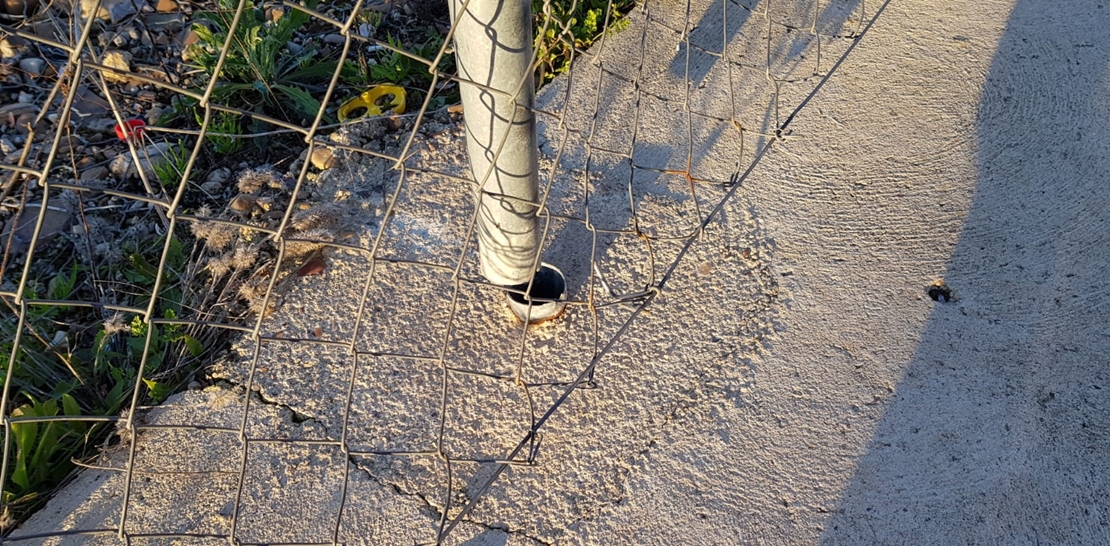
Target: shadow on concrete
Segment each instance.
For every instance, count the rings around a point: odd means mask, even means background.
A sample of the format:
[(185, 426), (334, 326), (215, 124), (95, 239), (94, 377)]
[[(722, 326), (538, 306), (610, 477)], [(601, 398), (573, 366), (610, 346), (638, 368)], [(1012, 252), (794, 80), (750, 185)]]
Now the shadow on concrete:
[(714, 51), (719, 54), (723, 37), (723, 43), (732, 43), (737, 34), (752, 15), (752, 9), (758, 0), (750, 7), (733, 7), (727, 10), (727, 21), (722, 21), (722, 8), (717, 2), (713, 2), (701, 13), (689, 34), (689, 42), (692, 46), (687, 54), (686, 42), (682, 43), (670, 63), (669, 72), (674, 78), (687, 79), (692, 87), (700, 86), (720, 57), (706, 53), (702, 50)]
[(1110, 544), (1110, 356), (1102, 352), (1110, 335), (1106, 319), (1110, 296), (1106, 274), (1110, 256), (1110, 186), (1105, 173), (1110, 172), (1110, 108), (1107, 104), (1110, 45), (1104, 38), (1110, 23), (1110, 7), (1087, 1), (1048, 2), (1017, 0), (990, 68), (977, 117), (978, 179), (973, 200), (944, 280), (956, 299), (937, 302), (915, 354), (824, 531), (822, 544)]
[(493, 529), (489, 529), (474, 537), (462, 543), (461, 546), (505, 546), (508, 542), (508, 534), (501, 530)]

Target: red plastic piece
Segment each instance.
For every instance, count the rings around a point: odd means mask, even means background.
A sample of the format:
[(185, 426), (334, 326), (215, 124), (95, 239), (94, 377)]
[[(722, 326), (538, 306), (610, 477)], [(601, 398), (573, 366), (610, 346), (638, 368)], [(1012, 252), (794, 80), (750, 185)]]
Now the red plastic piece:
[(137, 138), (141, 135), (146, 124), (142, 119), (130, 119), (124, 121), (123, 124), (117, 124), (115, 128), (115, 134), (121, 141), (125, 141), (129, 138)]

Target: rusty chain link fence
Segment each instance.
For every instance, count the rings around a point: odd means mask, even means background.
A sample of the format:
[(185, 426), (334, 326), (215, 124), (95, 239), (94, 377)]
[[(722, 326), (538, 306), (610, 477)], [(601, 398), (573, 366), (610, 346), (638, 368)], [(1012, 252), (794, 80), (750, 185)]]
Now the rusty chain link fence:
[[(520, 507), (491, 496), (499, 479), (543, 466), (549, 423), (585, 388), (607, 396), (597, 371), (668, 286), (768, 148), (791, 137), (790, 124), (883, 9), (860, 0), (646, 0), (624, 7), (599, 2), (574, 20), (574, 3), (534, 2), (536, 34), (550, 39), (530, 54), (532, 69), (508, 92), (459, 76), (454, 57), (460, 23), (475, 6), (507, 6), (486, 0), (400, 5), (275, 3), (256, 7), (245, 0), (184, 13), (144, 2), (126, 7), (99, 1), (32, 7), (0, 26), (6, 50), (3, 118), (2, 198), (4, 382), (5, 543), (60, 543), (73, 539), (132, 544), (293, 544), (382, 543), (402, 537), (428, 544), (444, 543), (479, 510)], [(517, 100), (533, 79), (549, 83), (523, 111), (538, 125), (536, 199), (492, 194), (465, 154), (464, 141), (475, 138), (475, 109), (456, 105), (468, 86), (484, 97)], [(483, 194), (524, 207), (536, 220), (539, 250), (530, 267), (549, 262), (564, 273), (567, 289), (528, 299), (528, 283), (510, 288), (484, 277), (479, 254)], [(115, 493), (94, 495), (59, 528), (17, 527), (17, 508), (42, 505), (34, 484), (58, 483), (74, 464), (103, 474)], [(184, 31), (201, 22), (188, 63), (138, 63), (117, 38), (133, 29), (137, 52), (176, 41), (145, 16), (170, 13)], [(422, 16), (445, 21), (431, 38), (405, 39), (381, 31), (393, 18)], [(365, 492), (374, 484), (414, 502), (393, 534), (352, 536), (406, 510)], [(556, 300), (565, 305), (560, 317), (530, 326), (512, 316), (510, 293), (528, 308)], [(553, 44), (577, 54), (569, 67), (553, 64)], [(761, 248), (737, 243), (737, 254), (754, 263)], [(495, 165), (507, 138), (484, 148)], [(295, 33), (267, 35), (284, 22), (295, 21)], [(295, 528), (274, 513), (291, 506)], [(605, 31), (584, 40), (582, 24)]]

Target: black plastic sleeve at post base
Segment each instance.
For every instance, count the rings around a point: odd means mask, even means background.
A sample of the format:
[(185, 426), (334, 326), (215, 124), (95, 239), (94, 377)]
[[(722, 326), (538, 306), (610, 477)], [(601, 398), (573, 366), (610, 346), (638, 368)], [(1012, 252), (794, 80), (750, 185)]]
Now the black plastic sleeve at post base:
[(521, 320), (533, 324), (556, 318), (561, 315), (565, 308), (566, 290), (566, 281), (562, 272), (557, 268), (549, 264), (543, 263), (533, 277), (530, 291), (528, 283), (505, 287), (514, 291), (507, 292), (510, 306), (517, 317)]

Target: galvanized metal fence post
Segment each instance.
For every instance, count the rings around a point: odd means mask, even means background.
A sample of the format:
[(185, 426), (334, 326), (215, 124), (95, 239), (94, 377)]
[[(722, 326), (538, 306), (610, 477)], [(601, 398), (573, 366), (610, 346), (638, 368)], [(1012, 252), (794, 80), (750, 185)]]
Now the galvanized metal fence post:
[(477, 227), (482, 274), (491, 282), (503, 286), (517, 286), (529, 283), (535, 271), (535, 262), (540, 243), (540, 231), (537, 220), (538, 168), (532, 66), (531, 0), (450, 0), (452, 19), (456, 24), (454, 39), (460, 84), (468, 152), (472, 174), (481, 186)]

